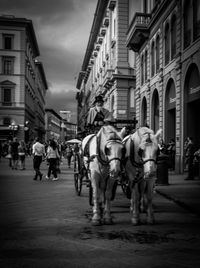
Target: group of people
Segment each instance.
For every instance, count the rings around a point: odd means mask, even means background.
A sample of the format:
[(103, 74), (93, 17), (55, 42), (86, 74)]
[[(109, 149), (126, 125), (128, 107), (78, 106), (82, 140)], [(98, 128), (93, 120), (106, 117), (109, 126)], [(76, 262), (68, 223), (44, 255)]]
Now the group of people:
[[(194, 143), (192, 137), (187, 137), (185, 141), (184, 148), (184, 171), (188, 171), (188, 176), (184, 179), (187, 180), (192, 180), (196, 177), (194, 176), (199, 176), (200, 178), (200, 150), (199, 148), (196, 152)], [(175, 145), (175, 140), (170, 138), (170, 142), (166, 145), (162, 139), (161, 139), (159, 143), (159, 147), (161, 152), (169, 156), (169, 168), (172, 170), (176, 169), (175, 168), (175, 156), (176, 152)]]
[(16, 169), (25, 170), (25, 165), (26, 149), (26, 145), (23, 139), (18, 142), (18, 140), (15, 136), (13, 139), (14, 140), (10, 140), (0, 145), (1, 150), (0, 155), (6, 157), (9, 161), (9, 167), (13, 169)]

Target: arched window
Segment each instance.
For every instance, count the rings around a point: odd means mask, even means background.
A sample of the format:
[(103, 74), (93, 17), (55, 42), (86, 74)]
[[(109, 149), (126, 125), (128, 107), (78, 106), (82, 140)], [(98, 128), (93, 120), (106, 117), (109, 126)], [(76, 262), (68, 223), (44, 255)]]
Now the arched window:
[(155, 45), (153, 40), (151, 48), (151, 72), (152, 78), (154, 76), (155, 72)]
[(169, 48), (170, 44), (169, 33), (169, 25), (168, 22), (165, 28), (165, 64), (166, 66), (169, 62)]
[(159, 34), (156, 39), (156, 73), (158, 73), (160, 66), (160, 39)]
[(196, 40), (199, 36), (200, 38), (200, 1), (198, 0), (194, 0), (193, 3), (193, 26), (194, 40)]
[(176, 53), (176, 16), (173, 16), (171, 24), (171, 59), (173, 59), (175, 57)]
[(190, 44), (192, 40), (192, 23), (193, 25), (192, 16), (192, 7), (191, 0), (187, 0), (186, 2), (185, 0), (184, 11), (184, 48), (188, 47)]
[(147, 70), (148, 72), (147, 65), (148, 55), (148, 51), (146, 49), (145, 54), (145, 83), (147, 80)]

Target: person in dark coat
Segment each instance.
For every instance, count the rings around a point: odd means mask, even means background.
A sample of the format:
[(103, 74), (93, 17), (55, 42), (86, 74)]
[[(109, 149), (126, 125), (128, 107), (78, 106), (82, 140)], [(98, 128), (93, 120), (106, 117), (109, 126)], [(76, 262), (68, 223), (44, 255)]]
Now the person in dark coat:
[(102, 95), (99, 95), (95, 97), (94, 105), (95, 105), (94, 107), (90, 108), (87, 119), (86, 126), (92, 128), (99, 130), (104, 124), (107, 120), (107, 122), (113, 121), (113, 117), (109, 111), (105, 108), (103, 107), (104, 103), (104, 101)]
[(195, 149), (193, 141), (193, 138), (192, 137), (188, 137), (187, 140), (188, 140), (186, 150), (186, 161), (188, 165), (188, 177), (185, 178), (185, 180), (193, 180), (194, 178), (194, 176), (193, 161), (194, 157)]

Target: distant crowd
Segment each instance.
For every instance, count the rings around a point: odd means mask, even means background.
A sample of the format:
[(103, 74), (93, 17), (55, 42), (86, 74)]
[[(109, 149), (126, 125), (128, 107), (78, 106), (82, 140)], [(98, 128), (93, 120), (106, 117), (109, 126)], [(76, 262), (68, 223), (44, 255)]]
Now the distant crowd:
[(57, 173), (60, 173), (60, 164), (63, 158), (67, 159), (67, 167), (71, 169), (71, 164), (73, 153), (79, 150), (78, 144), (69, 144), (65, 142), (60, 142), (53, 139), (47, 142), (43, 143), (37, 138), (33, 141), (26, 144), (24, 140), (19, 141), (15, 136), (12, 140), (5, 141), (0, 143), (0, 159), (3, 157), (8, 159), (8, 166), (12, 169), (26, 170), (26, 158), (32, 156), (33, 158), (33, 167), (35, 171), (35, 175), (33, 179), (37, 181), (38, 177), (41, 181), (43, 175), (40, 171), (40, 166), (42, 161), (46, 161), (48, 166), (48, 172), (45, 179), (50, 179), (50, 176), (53, 175), (53, 180), (58, 180)]

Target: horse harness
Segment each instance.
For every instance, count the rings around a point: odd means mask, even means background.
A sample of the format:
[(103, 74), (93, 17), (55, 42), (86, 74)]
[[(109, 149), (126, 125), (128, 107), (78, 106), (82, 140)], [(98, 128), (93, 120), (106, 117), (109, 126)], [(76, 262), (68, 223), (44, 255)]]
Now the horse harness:
[[(145, 164), (150, 161), (157, 163), (157, 160), (150, 158), (144, 161), (142, 159), (142, 149), (139, 149), (138, 154), (140, 157), (140, 161), (138, 162), (135, 161), (135, 146), (132, 138), (130, 137), (129, 136), (130, 140), (130, 156), (125, 159), (125, 162), (129, 161), (127, 160), (129, 159), (133, 167), (134, 166), (136, 169), (136, 174), (134, 178), (133, 183), (137, 183), (141, 181), (143, 178), (142, 174), (142, 170), (144, 165)], [(150, 138), (150, 133), (146, 133), (144, 134), (148, 134), (148, 138), (146, 140), (147, 143), (151, 143), (152, 142)], [(126, 145), (128, 138), (125, 142)]]

